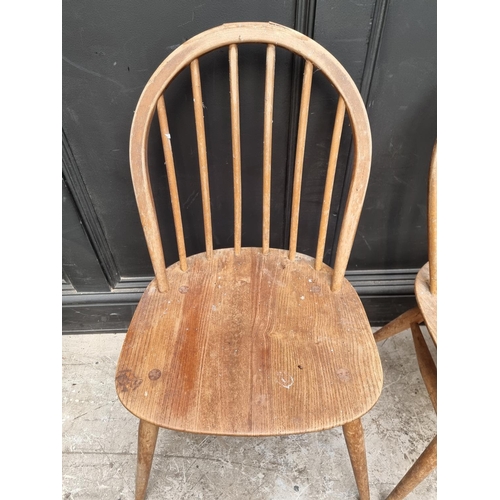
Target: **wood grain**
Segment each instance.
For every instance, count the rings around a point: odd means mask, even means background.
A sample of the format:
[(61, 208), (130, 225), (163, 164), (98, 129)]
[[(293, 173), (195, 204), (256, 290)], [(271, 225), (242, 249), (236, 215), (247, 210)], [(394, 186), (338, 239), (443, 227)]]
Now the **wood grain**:
[(243, 248), (239, 257), (230, 249), (216, 250), (210, 262), (202, 253), (188, 258), (188, 271), (182, 272), (177, 263), (167, 269), (171, 293), (159, 293), (155, 280), (149, 286), (139, 304), (125, 339), (117, 369), (116, 387), (120, 400), (136, 416), (160, 426), (183, 431), (212, 434), (261, 436), (300, 433), (331, 428), (355, 420), (368, 411), (378, 399), (382, 386), (382, 369), (370, 326), (358, 296), (346, 279), (340, 294), (330, 292), (331, 270), (326, 264), (319, 272), (314, 269), (314, 258), (299, 254), (290, 262), (286, 251), (271, 249), (266, 256), (257, 248)]

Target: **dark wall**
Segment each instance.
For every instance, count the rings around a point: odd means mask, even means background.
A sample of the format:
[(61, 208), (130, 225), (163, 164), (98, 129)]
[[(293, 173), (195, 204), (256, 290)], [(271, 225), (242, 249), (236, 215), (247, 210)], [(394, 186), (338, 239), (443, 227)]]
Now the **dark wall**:
[[(341, 62), (357, 84), (366, 103), (372, 129), (373, 147), (372, 171), (367, 196), (349, 266), (348, 277), (359, 291), (373, 325), (389, 321), (413, 302), (413, 281), (417, 269), (427, 261), (426, 194), (428, 164), (436, 132), (436, 2), (419, 0), (297, 1), (163, 1), (135, 2), (72, 0), (63, 3), (63, 323), (65, 332), (124, 331), (144, 288), (153, 275), (141, 227), (133, 193), (128, 160), (128, 142), (132, 117), (140, 92), (159, 63), (184, 41), (202, 31), (230, 21), (273, 21), (296, 29), (317, 40)], [(201, 59), (201, 67), (214, 227), (214, 247), (232, 246), (232, 199), (231, 150), (229, 120), (227, 49), (218, 50)], [(280, 248), (288, 242), (289, 220), (296, 126), (301, 82), (302, 62), (279, 48), (277, 55), (273, 145), (271, 244)], [(245, 199), (243, 207), (243, 245), (259, 245), (261, 231), (262, 135), (265, 47), (244, 45), (240, 50), (243, 186)], [(336, 98), (320, 73), (314, 75), (306, 151), (298, 250), (313, 255)], [(201, 204), (194, 137), (194, 122), (189, 74), (184, 71), (166, 93), (172, 136), (181, 134), (186, 141), (173, 144), (189, 255), (203, 250)], [(177, 259), (164, 167), (158, 140), (151, 141), (151, 170), (169, 264)], [(325, 260), (331, 262), (346, 196), (343, 184), (349, 176), (350, 141), (347, 133), (341, 147)]]

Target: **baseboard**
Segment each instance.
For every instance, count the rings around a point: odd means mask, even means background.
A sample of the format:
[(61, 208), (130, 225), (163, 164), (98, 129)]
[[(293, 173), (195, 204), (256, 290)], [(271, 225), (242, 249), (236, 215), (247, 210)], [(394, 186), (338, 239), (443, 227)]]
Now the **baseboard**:
[(372, 327), (383, 326), (406, 311), (416, 306), (416, 300), (414, 295), (379, 296), (366, 296), (360, 295), (360, 297)]
[(140, 298), (145, 290), (137, 290), (131, 291), (121, 290), (108, 293), (62, 294), (62, 326), (63, 334), (92, 333), (115, 333), (126, 332)]
[[(118, 288), (108, 293), (90, 293), (80, 294), (63, 289), (62, 304), (62, 320), (63, 334), (98, 333), (115, 333), (126, 332), (138, 302), (146, 286), (146, 282), (141, 282), (140, 287), (136, 281), (133, 288)], [(372, 326), (382, 326), (416, 304), (413, 289), (417, 269), (408, 269), (404, 270), (387, 270), (347, 271), (346, 276), (359, 294)]]

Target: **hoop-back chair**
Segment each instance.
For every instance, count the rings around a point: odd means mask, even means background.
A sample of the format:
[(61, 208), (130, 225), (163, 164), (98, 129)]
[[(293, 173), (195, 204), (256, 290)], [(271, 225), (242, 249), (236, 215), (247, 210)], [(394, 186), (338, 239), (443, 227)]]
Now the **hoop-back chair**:
[[(437, 346), (437, 141), (433, 147), (429, 171), (428, 194), (428, 256), (429, 260), (418, 272), (415, 282), (415, 293), (417, 306), (407, 311), (377, 331), (374, 336), (377, 343), (410, 328), (420, 371), (434, 409), (437, 413), (437, 369), (418, 323), (424, 323), (435, 346)], [(426, 448), (389, 495), (388, 500), (400, 500), (404, 498), (433, 471), (437, 464), (437, 436), (435, 436)]]
[[(195, 433), (232, 436), (272, 436), (311, 432), (342, 426), (361, 499), (370, 498), (363, 431), (360, 419), (376, 402), (382, 389), (382, 370), (379, 355), (364, 308), (355, 290), (344, 276), (367, 186), (371, 161), (371, 137), (366, 110), (355, 84), (340, 63), (318, 43), (293, 30), (275, 23), (229, 23), (202, 33), (183, 43), (163, 61), (146, 85), (139, 100), (132, 123), (130, 146), (131, 174), (140, 215), (155, 275), (139, 302), (122, 347), (116, 374), (116, 392), (126, 408), (140, 419), (139, 428), (136, 500), (144, 499), (159, 427)], [(228, 45), (234, 192), (234, 247), (213, 250), (211, 212), (199, 58), (204, 54)], [(283, 47), (305, 59), (296, 148), (289, 249), (270, 248), (271, 160), (275, 59), (276, 47)], [(259, 43), (267, 46), (264, 103), (262, 248), (242, 248), (242, 207), (238, 62), (238, 44)], [(201, 188), (206, 252), (187, 257), (173, 155), (163, 91), (180, 71), (189, 66), (191, 74)], [(320, 69), (339, 94), (326, 179), (315, 258), (296, 252), (304, 152), (313, 69)], [(148, 136), (155, 111), (159, 121), (180, 261), (166, 268), (148, 169)], [(323, 263), (326, 235), (338, 152), (346, 110), (352, 128), (354, 157), (351, 180), (333, 269)]]

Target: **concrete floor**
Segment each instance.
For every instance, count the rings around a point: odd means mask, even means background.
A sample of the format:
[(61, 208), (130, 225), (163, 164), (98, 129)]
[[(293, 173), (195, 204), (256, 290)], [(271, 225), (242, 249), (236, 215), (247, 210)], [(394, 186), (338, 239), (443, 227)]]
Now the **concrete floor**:
[[(147, 495), (147, 500), (192, 499), (236, 500), (357, 499), (357, 491), (341, 429), (335, 429), (312, 434), (270, 438), (243, 438), (203, 436), (160, 429)], [(68, 335), (63, 337), (63, 447), (62, 496), (64, 500), (76, 499), (128, 500), (133, 498), (135, 476), (137, 419), (125, 409), (117, 399), (114, 383), (115, 365), (125, 334)], [(372, 500), (384, 499), (436, 433), (436, 418), (418, 369), (410, 332), (406, 331), (379, 344), (384, 371), (384, 388), (378, 403), (362, 420), (365, 432)], [(436, 499), (436, 470), (406, 498), (431, 500)], [(429, 347), (433, 347), (424, 328)]]

